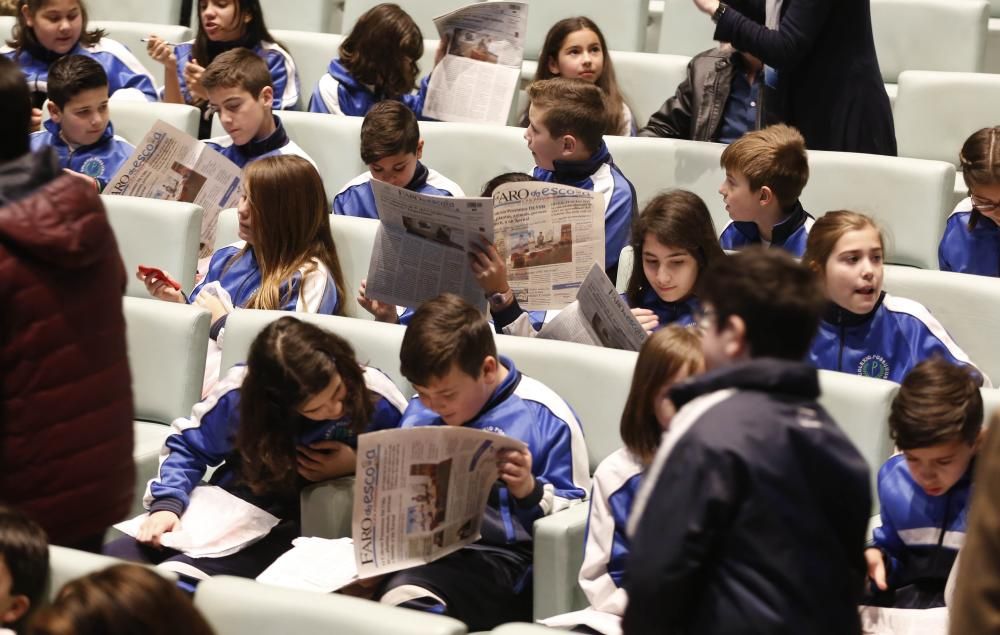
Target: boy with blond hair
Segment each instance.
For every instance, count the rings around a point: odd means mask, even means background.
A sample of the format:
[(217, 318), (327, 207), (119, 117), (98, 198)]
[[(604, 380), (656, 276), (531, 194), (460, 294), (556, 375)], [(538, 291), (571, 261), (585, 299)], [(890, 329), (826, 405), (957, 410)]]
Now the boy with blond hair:
[(813, 218), (801, 206), (799, 198), (808, 180), (809, 170), (804, 138), (796, 129), (783, 124), (778, 124), (758, 131), (750, 132), (726, 147), (722, 154), (721, 165), (725, 170), (726, 177), (719, 190), (732, 221), (723, 230), (719, 243), (725, 250), (736, 250), (752, 244), (783, 248), (797, 257), (802, 257)]
[(527, 450), (502, 452), (498, 459), (498, 476), (486, 508), (479, 541), (431, 563), (389, 575), (380, 593), (380, 602), (449, 615), (465, 622), (471, 631), (489, 630), (506, 621), (531, 621), (531, 596), (532, 530), (534, 521), (585, 499), (590, 488), (587, 452), (580, 423), (568, 404), (544, 384), (521, 373), (509, 358), (498, 355), (491, 328), (481, 312), (455, 295), (445, 294), (423, 304), (414, 314), (405, 333), (400, 350), (401, 372), (417, 390), (399, 425), (403, 428), (426, 426), (461, 426), (498, 433), (525, 442)]
[(208, 95), (210, 107), (218, 113), (219, 120), (228, 135), (206, 141), (207, 145), (221, 153), (241, 168), (250, 162), (268, 156), (290, 154), (301, 156), (315, 165), (314, 161), (296, 144), (289, 138), (280, 119), (272, 113), (274, 91), (272, 77), (266, 62), (254, 52), (245, 48), (236, 48), (221, 54), (207, 67), (201, 79), (201, 84)]
[(605, 208), (605, 270), (611, 279), (615, 279), (621, 249), (627, 244), (632, 217), (638, 213), (635, 189), (614, 162), (603, 139), (603, 133), (607, 128), (607, 114), (606, 97), (600, 88), (586, 80), (556, 78), (533, 82), (528, 89), (528, 125), (523, 135), (537, 165), (532, 176), (538, 180), (572, 186), (603, 193)]

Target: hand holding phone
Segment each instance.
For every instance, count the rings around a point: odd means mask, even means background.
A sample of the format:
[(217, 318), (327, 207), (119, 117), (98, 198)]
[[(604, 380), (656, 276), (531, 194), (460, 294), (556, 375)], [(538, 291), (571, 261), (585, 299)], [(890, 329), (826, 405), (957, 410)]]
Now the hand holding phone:
[(144, 278), (148, 280), (161, 280), (170, 287), (178, 291), (181, 291), (181, 284), (177, 281), (173, 279), (160, 268), (138, 265), (138, 273)]

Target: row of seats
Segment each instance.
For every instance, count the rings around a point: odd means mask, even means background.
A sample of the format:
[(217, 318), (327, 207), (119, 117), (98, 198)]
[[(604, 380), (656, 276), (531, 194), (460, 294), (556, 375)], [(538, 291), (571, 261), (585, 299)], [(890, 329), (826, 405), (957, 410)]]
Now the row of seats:
[[(196, 307), (126, 297), (125, 306), (137, 417), (137, 466), (141, 487), (155, 473), (159, 448), (170, 429), (162, 424), (187, 413), (198, 397), (207, 340), (208, 314)], [(631, 380), (636, 354), (563, 342), (496, 335), (499, 352), (512, 358), (521, 370), (547, 384), (568, 401), (581, 418), (587, 440), (591, 470), (619, 446), (618, 423)], [(580, 607), (582, 597), (575, 581), (580, 562), (587, 514), (585, 504), (538, 521), (535, 527), (535, 617), (544, 617)], [(821, 401), (859, 449), (870, 466), (873, 484), (876, 470), (891, 451), (886, 421), (896, 385), (891, 382), (820, 370)], [(398, 355), (405, 327), (333, 316), (298, 315), (302, 319), (334, 331), (352, 343), (360, 361), (384, 370), (406, 394), (413, 394), (412, 386), (399, 374)], [(332, 538), (349, 535), (354, 479), (346, 478), (311, 486), (302, 495), (303, 534)], [(240, 310), (229, 317), (221, 367), (225, 368), (243, 360), (252, 340), (266, 324), (287, 314), (275, 311)], [(988, 412), (1000, 406), (1000, 390), (982, 389)]]

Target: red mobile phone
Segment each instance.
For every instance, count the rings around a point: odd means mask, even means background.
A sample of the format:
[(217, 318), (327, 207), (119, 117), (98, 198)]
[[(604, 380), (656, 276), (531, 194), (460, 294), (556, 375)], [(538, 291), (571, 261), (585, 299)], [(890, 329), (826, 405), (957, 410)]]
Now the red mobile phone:
[(167, 275), (164, 271), (158, 268), (139, 265), (137, 270), (146, 277), (152, 276), (155, 279), (159, 279), (165, 282), (169, 286), (177, 290), (181, 290), (181, 284)]

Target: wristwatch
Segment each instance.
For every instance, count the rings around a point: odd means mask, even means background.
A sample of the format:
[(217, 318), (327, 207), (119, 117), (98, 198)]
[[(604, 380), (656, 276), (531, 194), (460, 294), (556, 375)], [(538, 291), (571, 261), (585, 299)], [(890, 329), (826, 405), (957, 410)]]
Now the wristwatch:
[(494, 293), (487, 295), (491, 311), (499, 311), (504, 309), (511, 305), (514, 299), (514, 294), (512, 289), (509, 286), (506, 291)]
[(724, 3), (720, 2), (720, 3), (714, 13), (712, 14), (711, 19), (714, 23), (717, 23), (727, 10), (728, 6)]

